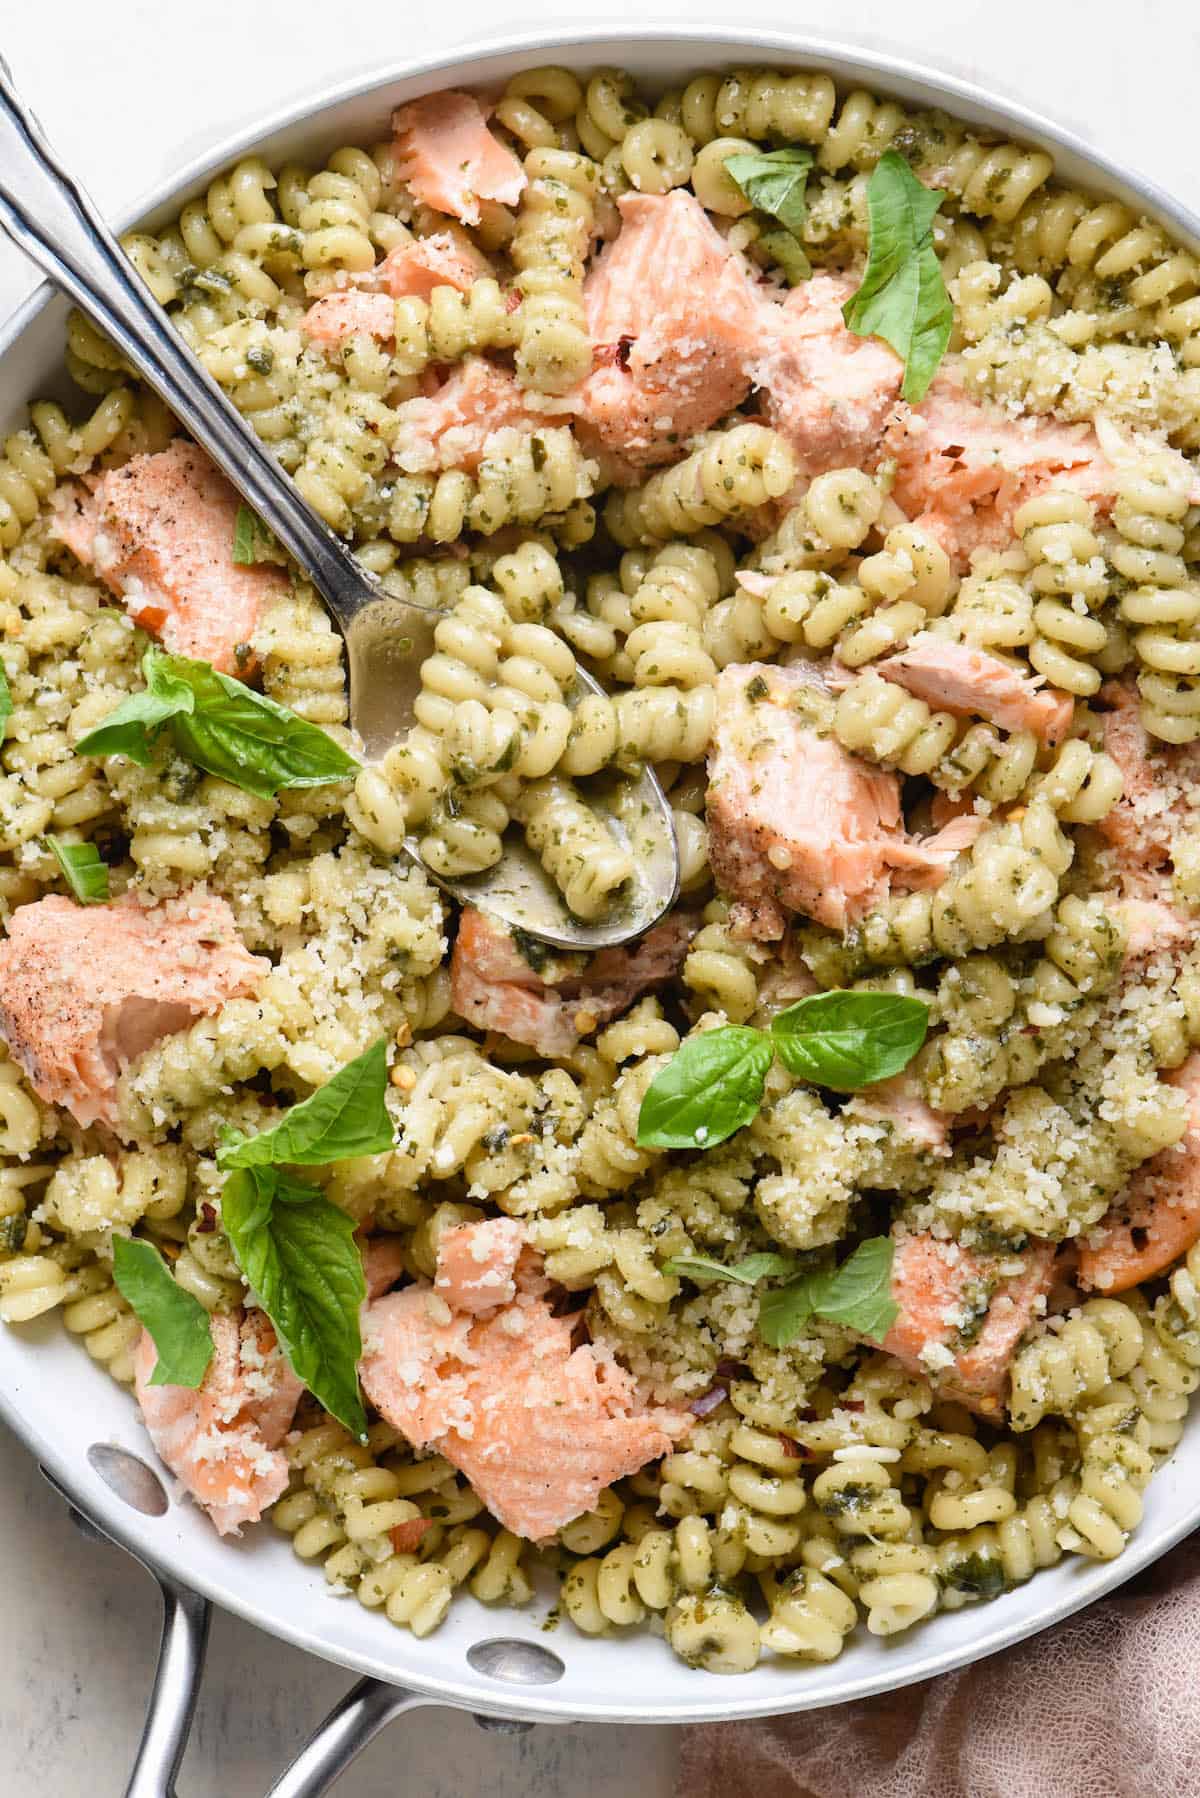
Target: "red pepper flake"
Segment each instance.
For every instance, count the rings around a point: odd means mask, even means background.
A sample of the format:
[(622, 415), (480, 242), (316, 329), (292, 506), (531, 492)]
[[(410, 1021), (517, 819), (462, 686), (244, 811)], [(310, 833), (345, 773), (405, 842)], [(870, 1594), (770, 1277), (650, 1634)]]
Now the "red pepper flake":
[(781, 1432), (777, 1432), (777, 1438), (785, 1455), (789, 1458), (803, 1460), (806, 1456), (806, 1451), (792, 1438)]
[(197, 1233), (213, 1233), (217, 1227), (217, 1212), (214, 1206), (205, 1200), (201, 1206), (201, 1216), (196, 1225)]

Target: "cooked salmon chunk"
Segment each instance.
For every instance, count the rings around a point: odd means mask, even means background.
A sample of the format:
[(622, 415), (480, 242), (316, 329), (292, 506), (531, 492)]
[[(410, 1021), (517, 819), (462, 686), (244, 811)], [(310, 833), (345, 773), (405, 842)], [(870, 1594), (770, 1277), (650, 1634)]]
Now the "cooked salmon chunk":
[(462, 914), (451, 961), (452, 1005), (459, 1015), (480, 1029), (494, 1030), (549, 1057), (569, 1054), (583, 1036), (627, 1010), (640, 994), (666, 981), (681, 966), (693, 925), (677, 913), (653, 928), (636, 946), (606, 949), (590, 957), (558, 955), (529, 939), (519, 940), (505, 924), (472, 906)]
[(254, 992), (269, 971), (269, 962), (245, 950), (226, 900), (194, 889), (147, 909), (131, 893), (106, 905), (81, 906), (61, 896), (49, 896), (15, 910), (0, 948), (0, 1033), (41, 1097), (70, 1111), (79, 1124), (117, 1124), (117, 1082), (122, 1069), (157, 1041), (218, 1010), (227, 1000)]
[(855, 289), (855, 282), (846, 276), (817, 274), (791, 291), (782, 305), (765, 298), (760, 309), (761, 339), (751, 366), (754, 382), (761, 391), (761, 410), (766, 420), (787, 438), (796, 454), (800, 474), (808, 479), (837, 466), (872, 467), (876, 461), (887, 418), (899, 395), (904, 369), (897, 355), (879, 339), (855, 335), (845, 325), (841, 309)]
[(427, 300), (436, 287), (448, 287), (466, 293), (478, 279), (494, 275), (494, 269), (486, 257), (465, 235), (442, 231), (401, 244), (389, 251), (374, 273), (383, 290), (394, 298), (415, 297)]
[(1127, 679), (1108, 681), (1101, 690), (1103, 749), (1117, 763), (1123, 782), (1122, 796), (1096, 826), (1109, 845), (1122, 893), (1154, 899), (1168, 892), (1172, 843), (1176, 831), (1192, 816), (1190, 800), (1200, 784), (1200, 745), (1169, 746), (1150, 738), (1141, 721), (1139, 696), (1134, 681)]
[(907, 1070), (889, 1078), (864, 1087), (851, 1098), (844, 1109), (844, 1116), (857, 1122), (878, 1123), (898, 1138), (929, 1154), (940, 1156), (949, 1154), (949, 1137), (950, 1115), (932, 1108), (922, 1096), (919, 1082), (913, 1073)]
[(1182, 1141), (1164, 1150), (1136, 1170), (1124, 1195), (1080, 1245), (1079, 1283), (1104, 1294), (1122, 1292), (1161, 1273), (1200, 1238), (1200, 1052), (1194, 1052), (1165, 1078), (1185, 1093), (1188, 1106), (1188, 1125)]
[(762, 330), (758, 292), (742, 257), (721, 238), (698, 201), (682, 188), (665, 195), (624, 194), (619, 201), (622, 229), (596, 260), (584, 283), (585, 310), (598, 365), (573, 396), (580, 436), (590, 448), (606, 453), (613, 475), (629, 482), (639, 470), (681, 456), (688, 438), (709, 427), (744, 398), (750, 387), (749, 367)]
[(511, 1218), (497, 1218), (458, 1226), (443, 1233), (438, 1242), (434, 1289), (455, 1311), (476, 1314), (492, 1311), (502, 1304), (510, 1304), (516, 1297), (515, 1271), (525, 1240), (525, 1227)]
[(261, 1311), (211, 1315), (213, 1355), (202, 1385), (198, 1389), (150, 1384), (158, 1353), (148, 1331), (142, 1334), (135, 1357), (135, 1390), (145, 1426), (161, 1459), (208, 1514), (221, 1535), (239, 1533), (243, 1524), (257, 1522), (288, 1486), (289, 1466), (281, 1447), (304, 1388), (283, 1357), (270, 1324)]
[(533, 407), (511, 373), (482, 357), (467, 357), (432, 394), (405, 401), (397, 408), (398, 426), (391, 451), (397, 464), (410, 473), (453, 468), (476, 472), (492, 435), (513, 426), (532, 430), (549, 422), (546, 409)]
[(157, 454), (139, 456), (102, 475), (92, 490), (68, 483), (55, 496), (55, 528), (62, 541), (122, 599), (130, 615), (170, 651), (206, 661), (224, 672), (243, 674), (251, 661), (249, 646), (262, 610), (288, 592), (288, 577), (278, 565), (239, 565), (232, 560), (239, 496), (198, 447), (181, 437)]
[(896, 875), (903, 884), (937, 884), (946, 874), (965, 835), (958, 820), (946, 828), (952, 837), (910, 838), (903, 828), (898, 779), (843, 750), (833, 737), (805, 715), (804, 696), (817, 678), (809, 668), (737, 663), (723, 670), (717, 681), (717, 711), (709, 763), (707, 810), (710, 864), (719, 887), (737, 901), (735, 922), (742, 933), (767, 941), (782, 936), (786, 911), (800, 912), (833, 928), (846, 928), (886, 896)]
[(488, 130), (484, 111), (475, 96), (458, 90), (447, 90), (415, 100), (397, 110), (393, 118), (397, 171), (415, 200), (471, 226), (479, 223), (481, 199), (508, 205), (516, 204), (526, 184), (526, 176), (515, 156)]
[(1028, 675), (1005, 660), (972, 646), (926, 631), (914, 636), (900, 652), (875, 664), (876, 672), (927, 702), (933, 709), (989, 720), (1009, 732), (1030, 730), (1049, 746), (1060, 743), (1069, 731), (1073, 715), (1072, 695), (1041, 685), (1040, 677)]
[(403, 1243), (400, 1237), (394, 1234), (380, 1234), (362, 1241), (362, 1255), (368, 1300), (382, 1296), (400, 1279), (407, 1269)]
[(995, 1415), (1000, 1409), (1011, 1362), (1020, 1339), (1038, 1315), (1053, 1278), (1055, 1245), (1034, 1239), (1023, 1251), (984, 1254), (898, 1226), (895, 1231), (890, 1295), (900, 1310), (881, 1346), (908, 1368), (933, 1378), (942, 1391), (984, 1415)]
[(999, 408), (981, 404), (966, 393), (954, 358), (947, 358), (919, 407), (898, 406), (883, 438), (883, 453), (896, 461), (893, 497), (909, 516), (934, 532), (948, 553), (962, 566), (976, 548), (1005, 548), (1012, 537), (1012, 516), (1023, 502), (1051, 486), (1068, 488), (1094, 499), (1111, 501), (1119, 476), (1090, 425), (1061, 423), (1050, 417), (1011, 418)]
[(693, 1422), (688, 1413), (642, 1406), (631, 1376), (608, 1353), (592, 1345), (571, 1348), (575, 1317), (554, 1317), (537, 1281), (483, 1319), (451, 1309), (433, 1288), (421, 1282), (374, 1302), (366, 1313), (361, 1379), (366, 1395), (383, 1417), (417, 1446), (435, 1448), (462, 1471), (500, 1524), (519, 1536), (543, 1542), (571, 1520), (593, 1509), (602, 1490), (667, 1452)]
[(395, 333), (395, 302), (388, 294), (348, 289), (331, 293), (316, 301), (300, 319), (300, 328), (307, 338), (325, 348), (336, 348), (358, 335), (384, 342), (391, 340)]

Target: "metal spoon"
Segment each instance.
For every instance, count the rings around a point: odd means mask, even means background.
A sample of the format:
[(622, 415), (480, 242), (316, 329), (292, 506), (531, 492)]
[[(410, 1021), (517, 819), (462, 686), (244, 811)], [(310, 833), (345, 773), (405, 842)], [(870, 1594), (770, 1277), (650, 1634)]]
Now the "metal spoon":
[[(320, 594), (344, 636), (350, 677), (351, 718), (369, 758), (376, 759), (411, 725), (421, 661), (429, 651), (438, 614), (396, 598), (366, 577), (348, 549), (313, 512), (232, 404), (188, 351), (128, 261), (81, 184), (62, 167), (37, 121), (17, 95), (8, 66), (0, 56), (0, 226), (80, 308), (156, 391), (280, 541)], [(610, 814), (634, 855), (634, 889), (604, 924), (585, 925), (569, 913), (552, 881), (513, 830), (500, 863), (483, 875), (438, 883), (466, 902), (478, 902), (535, 937), (568, 949), (591, 949), (621, 943), (642, 933), (668, 909), (678, 891), (678, 857), (670, 810), (656, 777), (648, 772), (610, 782)], [(590, 677), (580, 675), (580, 690), (595, 689)], [(416, 840), (405, 845), (417, 860)]]

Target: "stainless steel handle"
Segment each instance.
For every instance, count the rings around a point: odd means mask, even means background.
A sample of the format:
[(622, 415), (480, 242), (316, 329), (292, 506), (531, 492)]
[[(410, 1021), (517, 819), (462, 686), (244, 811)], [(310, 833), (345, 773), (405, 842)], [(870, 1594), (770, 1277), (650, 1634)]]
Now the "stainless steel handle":
[(368, 1677), (359, 1682), (328, 1715), (286, 1771), (272, 1787), (267, 1798), (322, 1798), (363, 1749), (398, 1715), (438, 1702), (430, 1698)]
[(156, 1574), (165, 1605), (158, 1661), (143, 1732), (124, 1798), (176, 1798), (175, 1780), (188, 1742), (202, 1676), (211, 1612), (207, 1601), (160, 1573)]
[(240, 492), (312, 579), (345, 628), (366, 589), (358, 564), (305, 502), (235, 408), (182, 344), (118, 245), (88, 194), (60, 163), (36, 119), (17, 94), (8, 65), (0, 55), (0, 224), (20, 247), (78, 306), (148, 381), (194, 437), (230, 475)]

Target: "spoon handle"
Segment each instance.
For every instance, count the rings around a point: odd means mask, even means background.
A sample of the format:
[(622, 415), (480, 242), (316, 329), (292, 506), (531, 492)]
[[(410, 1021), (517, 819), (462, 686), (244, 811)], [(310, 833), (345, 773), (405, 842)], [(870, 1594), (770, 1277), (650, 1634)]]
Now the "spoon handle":
[(306, 503), (236, 409), (182, 343), (115, 240), (85, 189), (61, 164), (37, 121), (17, 93), (8, 66), (0, 55), (0, 225), (40, 269), (72, 299), (154, 389), (310, 577), (344, 628), (368, 591), (356, 562)]

